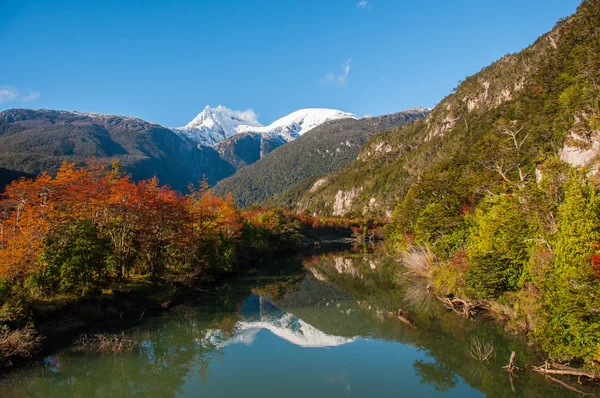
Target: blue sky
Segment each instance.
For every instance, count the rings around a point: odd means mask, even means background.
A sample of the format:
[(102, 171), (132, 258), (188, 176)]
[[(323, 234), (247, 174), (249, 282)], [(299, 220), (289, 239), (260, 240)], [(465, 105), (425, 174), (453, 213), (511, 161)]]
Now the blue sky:
[(187, 124), (206, 105), (221, 105), (240, 110), (253, 109), (262, 123), (266, 124), (297, 109), (308, 107), (327, 107), (352, 112), (360, 116), (386, 114), (417, 106), (433, 106), (452, 90), (458, 82), (507, 53), (519, 51), (553, 26), (558, 19), (574, 12), (580, 0), (314, 0), (114, 1), (0, 0), (0, 110), (17, 107), (61, 109), (132, 115), (168, 126)]

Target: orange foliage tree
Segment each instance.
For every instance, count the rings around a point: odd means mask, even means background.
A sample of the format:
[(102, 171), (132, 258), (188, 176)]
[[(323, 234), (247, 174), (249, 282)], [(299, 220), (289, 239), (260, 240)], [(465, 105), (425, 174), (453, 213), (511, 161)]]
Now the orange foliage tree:
[(64, 231), (81, 221), (91, 222), (98, 232), (99, 238), (108, 239), (111, 249), (105, 264), (111, 274), (118, 277), (126, 277), (133, 265), (137, 264), (136, 269), (153, 277), (159, 276), (169, 265), (182, 264), (192, 268), (200, 259), (200, 252), (210, 247), (215, 248), (221, 240), (235, 241), (241, 234), (242, 224), (240, 215), (231, 197), (223, 198), (215, 196), (205, 182), (186, 197), (167, 187), (161, 187), (156, 178), (136, 183), (121, 174), (119, 164), (115, 162), (110, 170), (100, 164), (79, 168), (65, 162), (54, 177), (44, 174), (33, 180), (21, 180), (11, 183), (0, 198), (0, 279), (27, 278), (30, 274), (43, 271), (45, 265), (42, 254), (47, 248), (49, 237), (57, 237), (59, 247), (68, 236)]

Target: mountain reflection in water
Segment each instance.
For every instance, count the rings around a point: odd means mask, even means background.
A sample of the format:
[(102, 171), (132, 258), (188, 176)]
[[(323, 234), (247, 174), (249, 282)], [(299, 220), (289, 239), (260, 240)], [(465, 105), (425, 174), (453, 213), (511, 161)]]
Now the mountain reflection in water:
[(302, 347), (333, 347), (353, 342), (356, 338), (349, 338), (327, 334), (305, 322), (292, 314), (278, 308), (265, 298), (259, 295), (253, 294), (244, 301), (240, 315), (240, 321), (234, 326), (235, 336), (226, 338), (221, 330), (209, 330), (205, 337), (207, 341), (220, 348), (224, 347), (230, 344), (242, 343), (247, 345), (251, 345), (260, 331), (264, 329), (269, 331), (278, 337), (292, 344)]
[[(513, 378), (503, 368), (513, 350), (518, 351), (517, 366), (541, 362), (541, 357), (523, 342), (504, 333), (502, 326), (492, 322), (466, 320), (447, 310), (416, 281), (409, 279), (394, 259), (374, 254), (343, 252), (290, 260), (298, 271), (286, 276), (242, 279), (222, 286), (196, 302), (178, 306), (160, 316), (144, 318), (140, 325), (124, 330), (111, 331), (134, 341), (134, 350), (114, 355), (82, 350), (72, 346), (57, 350), (39, 364), (4, 375), (0, 386), (3, 397), (123, 397), (224, 396), (267, 397), (415, 396), (430, 397), (566, 397), (580, 395), (529, 371), (521, 371)], [(480, 363), (469, 355), (471, 338), (494, 343), (495, 355), (489, 362)], [(411, 325), (400, 321), (395, 314), (401, 308)]]

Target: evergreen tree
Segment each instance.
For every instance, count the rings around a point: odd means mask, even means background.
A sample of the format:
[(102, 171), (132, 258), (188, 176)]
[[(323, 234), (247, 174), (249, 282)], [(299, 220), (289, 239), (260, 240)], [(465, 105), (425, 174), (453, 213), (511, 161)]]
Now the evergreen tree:
[(565, 194), (565, 198), (559, 210), (558, 230), (554, 247), (555, 254), (549, 279), (544, 289), (546, 310), (544, 326), (540, 332), (545, 348), (551, 356), (560, 359), (575, 357), (591, 359), (597, 350), (600, 343), (600, 321), (598, 293), (600, 293), (598, 279), (592, 270), (591, 257), (597, 251), (600, 240), (600, 194), (580, 173), (572, 173)]

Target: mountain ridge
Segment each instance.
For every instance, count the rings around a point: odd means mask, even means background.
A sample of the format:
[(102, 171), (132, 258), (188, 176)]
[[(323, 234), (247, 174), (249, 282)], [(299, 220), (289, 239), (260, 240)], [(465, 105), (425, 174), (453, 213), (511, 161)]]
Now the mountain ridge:
[(190, 183), (196, 183), (205, 177), (213, 184), (219, 179), (234, 172), (231, 165), (222, 160), (217, 152), (211, 148), (199, 148), (190, 141), (183, 139), (168, 129), (156, 124), (147, 122), (136, 117), (109, 115), (72, 111), (11, 109), (0, 112), (0, 166), (13, 171), (31, 174), (54, 173), (63, 161), (79, 164), (88, 163), (91, 159), (109, 164), (118, 157), (127, 172), (131, 173), (133, 178), (137, 180), (158, 176), (161, 182), (184, 192)]
[(353, 114), (333, 109), (321, 108), (307, 108), (298, 110), (280, 118), (265, 127), (259, 123), (253, 111), (236, 111), (220, 105), (214, 109), (208, 106), (189, 123), (182, 127), (172, 128), (177, 134), (190, 139), (200, 145), (213, 146), (240, 133), (251, 133), (279, 137), (287, 142), (296, 138), (315, 127), (327, 121), (345, 118), (357, 118)]
[(234, 175), (219, 182), (214, 188), (216, 193), (223, 195), (231, 192), (238, 205), (247, 206), (255, 202), (261, 202), (306, 178), (335, 171), (355, 160), (360, 148), (370, 135), (397, 126), (410, 123), (427, 115), (429, 110), (419, 107), (389, 115), (357, 119), (339, 119), (324, 123), (296, 139), (275, 149), (269, 154), (251, 165), (238, 170)]
[[(516, 164), (528, 162), (529, 170), (523, 172), (530, 177), (536, 173), (532, 160), (560, 150), (564, 155), (563, 141), (577, 118), (582, 126), (586, 124), (576, 108), (555, 119), (550, 112), (557, 112), (561, 106), (553, 92), (559, 88), (550, 87), (560, 83), (548, 81), (556, 75), (552, 62), (571, 68), (563, 57), (569, 57), (570, 47), (561, 44), (564, 37), (573, 34), (566, 26), (572, 26), (573, 16), (559, 21), (551, 31), (542, 35), (532, 44), (520, 52), (506, 55), (465, 79), (429, 113), (427, 117), (411, 126), (396, 129), (371, 137), (361, 150), (356, 161), (343, 170), (326, 176), (326, 182), (318, 186), (303, 185), (301, 193), (295, 192), (287, 197), (299, 198), (291, 205), (295, 209), (317, 214), (390, 217), (398, 202), (403, 199), (414, 184), (423, 184), (423, 179), (436, 180), (436, 184), (447, 187), (449, 183), (435, 178), (435, 174), (461, 178), (456, 170), (469, 169), (460, 172), (486, 176), (487, 183), (469, 194), (477, 199), (499, 180), (519, 178)], [(528, 153), (521, 149), (518, 160), (501, 139), (509, 131), (521, 131), (530, 147)], [(569, 159), (594, 158), (594, 152), (581, 154), (582, 147), (593, 146), (585, 137), (574, 137), (576, 156), (567, 151)], [(539, 109), (539, 104), (548, 97), (548, 109)], [(502, 176), (497, 167), (503, 167), (503, 173), (509, 168), (509, 175)], [(540, 101), (538, 90), (548, 90)], [(374, 177), (367, 181), (362, 178), (366, 173)], [(452, 162), (460, 166), (454, 170), (450, 169)]]

